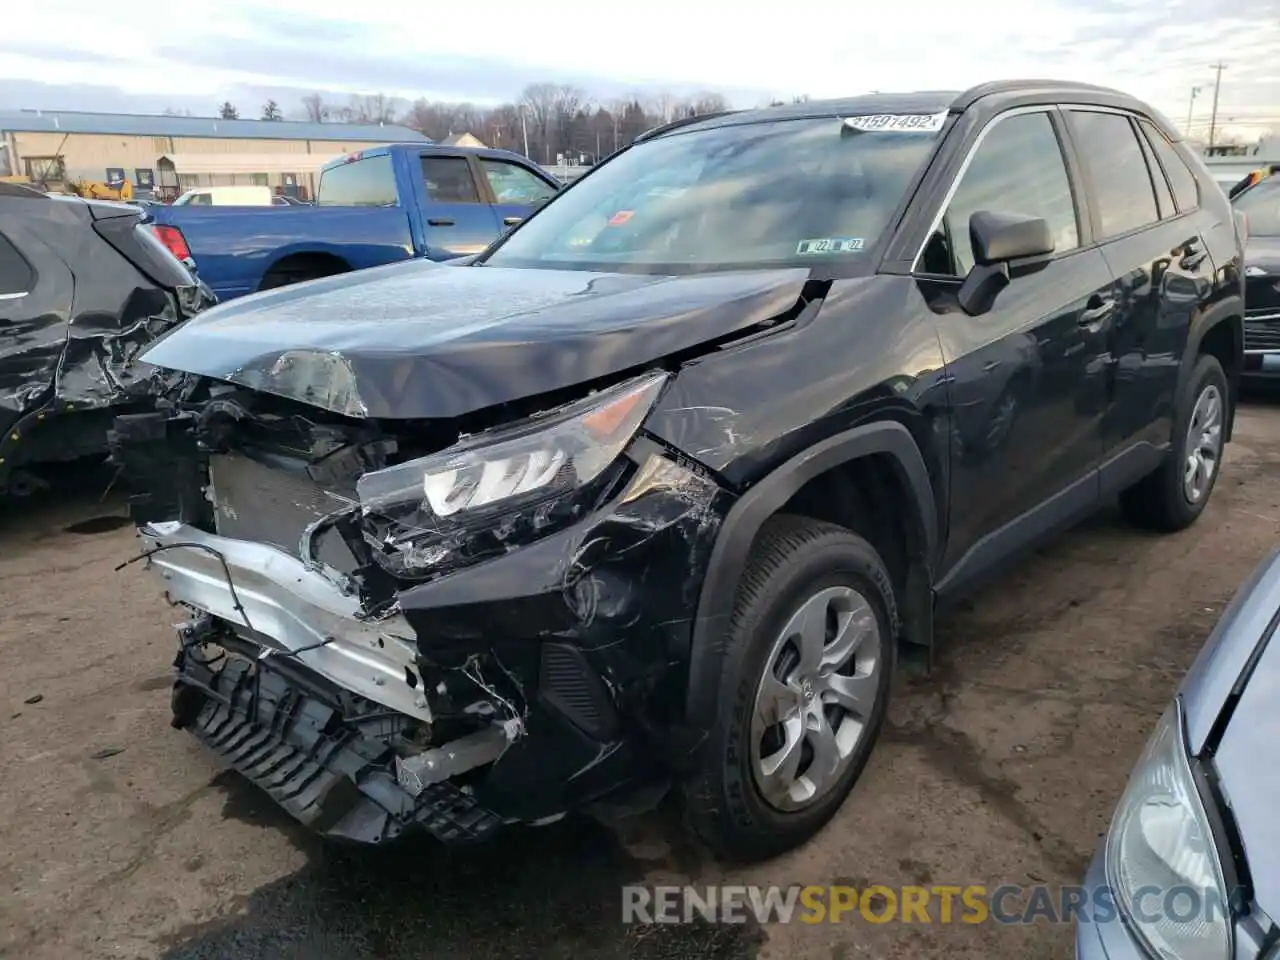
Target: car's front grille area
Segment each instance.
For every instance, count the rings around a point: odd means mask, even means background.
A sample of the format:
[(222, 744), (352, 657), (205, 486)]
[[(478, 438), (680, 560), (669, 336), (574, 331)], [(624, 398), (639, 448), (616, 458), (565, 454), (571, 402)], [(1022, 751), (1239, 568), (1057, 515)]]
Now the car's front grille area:
[(1274, 275), (1246, 278), (1245, 300), (1246, 318), (1263, 314), (1280, 314), (1280, 276)]
[[(346, 501), (343, 495), (331, 493), (307, 477), (261, 463), (244, 455), (233, 453), (210, 457), (210, 476), (214, 499), (216, 532), (223, 536), (272, 544), (297, 555), (299, 542), (304, 531), (313, 522), (342, 508)], [(358, 564), (337, 533), (331, 530), (317, 539), (317, 558), (341, 572), (351, 572)]]
[(1244, 339), (1244, 349), (1249, 350), (1280, 349), (1280, 321), (1270, 322), (1251, 321), (1246, 318)]

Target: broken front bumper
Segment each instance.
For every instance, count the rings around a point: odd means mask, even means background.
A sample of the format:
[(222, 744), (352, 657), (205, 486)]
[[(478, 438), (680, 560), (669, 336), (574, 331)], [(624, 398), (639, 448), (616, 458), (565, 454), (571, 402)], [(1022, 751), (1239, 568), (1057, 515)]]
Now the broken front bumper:
[[(705, 565), (728, 495), (659, 458), (650, 457), (620, 498), (576, 525), (528, 545), (400, 590), (392, 615), (370, 618), (342, 575), (276, 546), (218, 535), (184, 522), (143, 522), (140, 530), (150, 562), (163, 579), (169, 599), (197, 611), (197, 619), (181, 628), (174, 723), (189, 729), (303, 822), (332, 837), (381, 843), (417, 826), (446, 841), (481, 839), (503, 822), (538, 822), (601, 802), (624, 807), (629, 788), (647, 791), (664, 777), (669, 733), (680, 721), (692, 620)], [(488, 697), (498, 709), (482, 715), (479, 731), (460, 734), (449, 718), (470, 714), (478, 691), (492, 692), (495, 678), (511, 700)], [(225, 662), (213, 663), (215, 646), (231, 651)]]
[(370, 700), (429, 723), (432, 719), (417, 664), (412, 630), (400, 614), (376, 620), (363, 619), (359, 599), (301, 560), (269, 545), (219, 536), (179, 522), (148, 523), (139, 530), (147, 553), (164, 581), (169, 598), (220, 618), (262, 647), (264, 657), (281, 652), (332, 682)]

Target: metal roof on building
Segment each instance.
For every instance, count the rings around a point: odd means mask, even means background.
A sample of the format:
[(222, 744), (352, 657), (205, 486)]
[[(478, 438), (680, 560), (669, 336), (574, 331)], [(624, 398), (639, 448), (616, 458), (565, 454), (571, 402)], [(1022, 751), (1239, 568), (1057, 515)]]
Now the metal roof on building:
[(421, 133), (397, 124), (318, 123), (293, 121), (229, 120), (214, 118), (30, 110), (0, 111), (0, 132), (41, 132), (196, 138), (399, 142), (403, 141), (430, 142)]

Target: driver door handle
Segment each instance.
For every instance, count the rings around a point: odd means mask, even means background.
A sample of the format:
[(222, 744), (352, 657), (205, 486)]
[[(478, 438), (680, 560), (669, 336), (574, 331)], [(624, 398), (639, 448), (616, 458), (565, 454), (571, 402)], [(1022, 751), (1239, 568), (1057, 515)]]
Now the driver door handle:
[(429, 226), (433, 226), (442, 227), (455, 225), (455, 220), (451, 218), (429, 218), (427, 222)]
[(522, 217), (514, 216), (503, 217), (503, 224), (506, 226), (513, 226), (519, 224), (523, 219)]
[(1089, 300), (1087, 306), (1078, 317), (1078, 324), (1083, 327), (1096, 328), (1113, 316), (1117, 308), (1116, 302), (1112, 299), (1103, 299), (1099, 297), (1094, 297)]

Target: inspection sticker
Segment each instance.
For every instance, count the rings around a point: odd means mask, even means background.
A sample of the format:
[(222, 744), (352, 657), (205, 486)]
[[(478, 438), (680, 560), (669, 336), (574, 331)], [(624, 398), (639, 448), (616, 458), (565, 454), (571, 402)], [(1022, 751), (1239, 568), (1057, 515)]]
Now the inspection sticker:
[(796, 251), (797, 255), (837, 254), (862, 251), (864, 244), (863, 238), (816, 238), (799, 241)]
[(620, 226), (628, 222), (634, 215), (634, 211), (630, 210), (620, 210), (613, 215), (608, 221), (608, 226)]
[(932, 133), (941, 130), (947, 115), (947, 110), (933, 115), (869, 115), (848, 117), (843, 121), (846, 127), (859, 132), (907, 132)]

